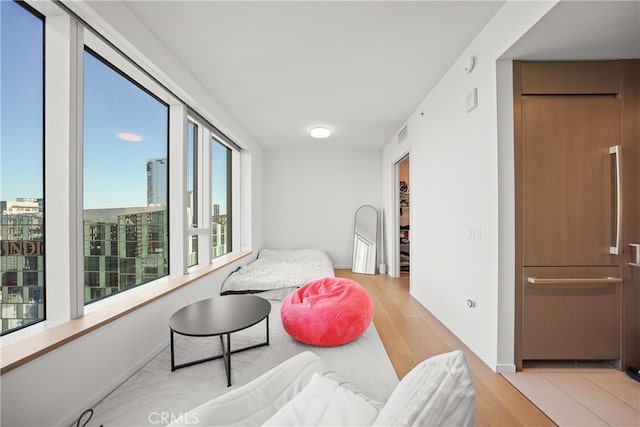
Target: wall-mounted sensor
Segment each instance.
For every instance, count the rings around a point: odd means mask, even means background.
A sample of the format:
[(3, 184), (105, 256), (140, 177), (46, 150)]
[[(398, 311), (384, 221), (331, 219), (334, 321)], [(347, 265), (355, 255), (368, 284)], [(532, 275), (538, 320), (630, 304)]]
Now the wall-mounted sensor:
[(467, 59), (464, 64), (464, 69), (466, 73), (471, 73), (472, 69), (473, 70), (475, 63), (475, 57), (472, 56), (472, 57), (467, 58)]

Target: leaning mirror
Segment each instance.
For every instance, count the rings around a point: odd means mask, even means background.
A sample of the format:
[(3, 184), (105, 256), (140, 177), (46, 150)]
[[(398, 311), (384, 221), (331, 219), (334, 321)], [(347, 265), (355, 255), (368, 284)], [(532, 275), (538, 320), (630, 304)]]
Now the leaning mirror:
[(360, 207), (356, 210), (355, 217), (352, 270), (354, 273), (375, 274), (376, 258), (376, 245), (377, 239), (378, 217), (377, 211), (373, 206), (365, 205)]

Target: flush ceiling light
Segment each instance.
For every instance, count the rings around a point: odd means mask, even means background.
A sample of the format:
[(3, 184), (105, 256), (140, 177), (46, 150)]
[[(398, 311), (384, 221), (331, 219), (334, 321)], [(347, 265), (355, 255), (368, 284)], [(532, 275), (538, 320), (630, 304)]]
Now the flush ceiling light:
[(326, 138), (330, 136), (331, 132), (328, 128), (322, 127), (315, 127), (310, 130), (310, 136), (314, 138), (320, 138), (318, 139)]

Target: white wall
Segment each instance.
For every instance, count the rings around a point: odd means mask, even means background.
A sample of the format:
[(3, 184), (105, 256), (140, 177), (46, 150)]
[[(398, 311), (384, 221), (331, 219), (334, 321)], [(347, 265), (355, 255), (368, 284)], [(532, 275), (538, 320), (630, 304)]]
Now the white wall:
[[(7, 426), (59, 426), (73, 424), (84, 410), (94, 405), (164, 348), (169, 343), (168, 320), (171, 314), (188, 302), (203, 299), (217, 294), (223, 279), (240, 264), (250, 261), (248, 257), (193, 283), (174, 293), (7, 373), (2, 375), (1, 424)], [(250, 223), (245, 229), (251, 233), (243, 239), (243, 249), (262, 247), (262, 150), (187, 71), (145, 28), (129, 10), (120, 3), (108, 2), (91, 2), (91, 6), (100, 8), (101, 16), (85, 4), (74, 4), (83, 17), (117, 41), (122, 49), (153, 71), (162, 70), (159, 77), (167, 84), (179, 86), (179, 95), (244, 148), (242, 196), (243, 220)]]
[[(75, 422), (85, 409), (91, 408), (167, 346), (169, 342), (168, 320), (172, 313), (190, 302), (201, 300), (218, 294), (223, 279), (237, 267), (229, 266), (147, 306), (117, 320), (38, 358), (31, 362), (2, 375), (1, 425), (14, 427), (23, 426), (68, 426)], [(165, 407), (159, 406), (157, 412), (167, 411)]]
[(354, 219), (356, 209), (362, 205), (369, 204), (379, 210), (381, 205), (381, 152), (365, 150), (266, 150), (264, 154), (264, 233), (264, 247), (274, 249), (290, 249), (316, 247), (326, 250), (336, 268), (351, 268)]
[[(514, 139), (500, 124), (513, 119), (508, 110), (501, 108), (498, 116), (498, 87), (504, 93), (504, 80), (498, 86), (497, 59), (552, 8), (555, 2), (507, 2), (464, 52), (408, 119), (408, 137), (399, 145), (394, 138), (385, 146), (383, 152), (383, 203), (386, 211), (392, 212), (394, 198), (393, 165), (403, 153), (411, 152), (411, 293), (490, 367), (499, 371), (513, 370), (513, 297), (500, 298), (500, 288), (513, 288), (513, 247), (499, 247), (499, 242), (514, 240), (513, 219), (502, 220), (501, 215), (509, 215), (508, 209), (502, 209), (500, 204), (501, 192), (513, 187), (513, 165), (500, 149), (506, 142), (499, 139)], [(465, 96), (475, 86), (478, 94), (478, 107), (468, 114), (465, 108)], [(477, 62), (472, 73), (464, 73), (464, 61), (474, 55)], [(482, 240), (469, 240), (470, 229), (480, 227)], [(476, 299), (476, 309), (468, 308), (466, 299)], [(389, 215), (386, 222), (386, 230), (392, 230), (393, 218)], [(393, 234), (385, 233), (391, 246)], [(500, 73), (501, 78), (510, 78), (504, 73)]]

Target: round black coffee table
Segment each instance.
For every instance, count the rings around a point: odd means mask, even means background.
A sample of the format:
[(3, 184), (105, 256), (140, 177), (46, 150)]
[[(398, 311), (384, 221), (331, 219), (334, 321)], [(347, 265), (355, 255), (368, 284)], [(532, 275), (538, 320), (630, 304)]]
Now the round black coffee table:
[[(224, 359), (228, 386), (231, 386), (231, 354), (269, 344), (269, 314), (271, 310), (270, 302), (254, 295), (243, 294), (241, 295), (230, 295), (211, 298), (187, 305), (173, 314), (169, 320), (171, 357), (171, 371), (181, 368), (220, 358)], [(187, 336), (199, 337), (220, 336), (222, 354), (177, 365), (174, 361), (174, 333)], [(266, 341), (231, 351), (231, 333), (248, 328), (260, 322), (266, 318)], [(226, 334), (226, 347), (223, 338)]]

